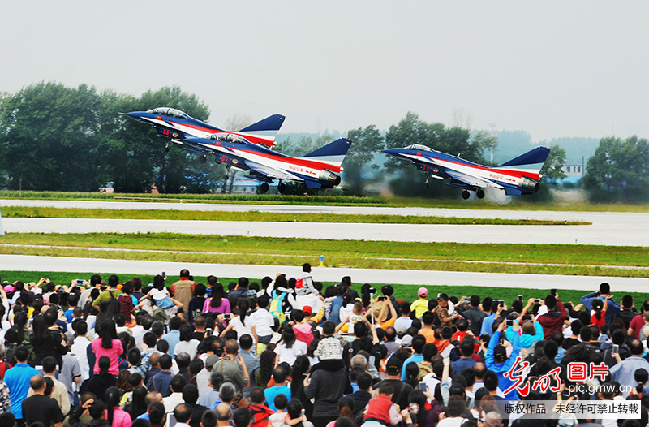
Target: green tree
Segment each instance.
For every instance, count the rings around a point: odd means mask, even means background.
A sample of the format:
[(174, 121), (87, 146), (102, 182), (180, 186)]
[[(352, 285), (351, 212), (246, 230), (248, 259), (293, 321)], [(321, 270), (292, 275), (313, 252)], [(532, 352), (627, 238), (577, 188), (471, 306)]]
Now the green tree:
[(591, 195), (595, 197), (603, 192), (609, 197), (614, 196), (622, 200), (635, 200), (639, 197), (646, 198), (648, 194), (647, 189), (649, 185), (649, 144), (647, 139), (641, 139), (636, 136), (631, 136), (625, 140), (615, 137), (602, 138), (594, 156), (589, 158), (587, 164), (587, 173), (584, 179), (584, 185), (591, 191)]
[(562, 169), (565, 164), (566, 158), (566, 151), (556, 144), (550, 147), (548, 156), (540, 172), (543, 181), (554, 181), (565, 178), (566, 175)]
[[(386, 148), (399, 148), (414, 144), (421, 144), (433, 149), (479, 163), (485, 162), (482, 155), (483, 148), (478, 142), (470, 138), (470, 130), (459, 127), (446, 128), (443, 123), (427, 123), (421, 120), (416, 113), (408, 112), (405, 117), (395, 126), (391, 126), (385, 136)], [(428, 187), (424, 184), (427, 178), (425, 174), (420, 172), (409, 162), (390, 157), (386, 162), (386, 172), (393, 174), (395, 178), (390, 181), (390, 187), (393, 193), (400, 195), (429, 195), (448, 196), (457, 194), (457, 191), (450, 189), (446, 186), (435, 184)]]
[(493, 156), (494, 152), (498, 145), (498, 141), (497, 137), (488, 133), (489, 132), (481, 131), (476, 133), (473, 137), (473, 143), (475, 147), (480, 149), (483, 151), (488, 151), (490, 155), (489, 163), (493, 164)]
[(96, 152), (96, 139), (100, 129), (98, 121), (101, 100), (95, 89), (82, 84), (77, 88), (67, 88), (60, 84), (42, 82), (24, 88), (14, 95), (5, 95), (0, 104), (0, 128), (1, 164), (6, 173), (9, 188), (33, 190), (96, 191), (100, 182), (101, 164)]
[(350, 130), (347, 137), (352, 141), (351, 147), (343, 162), (344, 179), (346, 186), (346, 194), (363, 195), (365, 190), (365, 186), (369, 181), (368, 174), (374, 173), (381, 167), (377, 160), (377, 153), (385, 146), (385, 140), (375, 125), (371, 125), (364, 128), (359, 128)]

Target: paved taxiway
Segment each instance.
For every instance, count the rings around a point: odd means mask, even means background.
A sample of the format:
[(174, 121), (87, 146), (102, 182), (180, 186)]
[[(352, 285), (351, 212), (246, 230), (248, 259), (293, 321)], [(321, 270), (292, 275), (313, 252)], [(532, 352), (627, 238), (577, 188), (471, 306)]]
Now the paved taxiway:
[[(595, 276), (572, 276), (482, 273), (439, 271), (417, 270), (380, 270), (345, 268), (313, 268), (313, 274), (316, 281), (337, 282), (344, 276), (350, 276), (354, 283), (380, 283), (420, 285), (472, 286), (551, 289), (597, 290), (601, 282), (608, 282), (614, 292), (646, 292), (649, 283), (649, 279), (605, 277)], [(21, 271), (79, 272), (88, 274), (101, 273), (124, 275), (152, 275), (164, 271), (168, 274), (175, 274), (183, 268), (188, 268), (193, 275), (202, 276), (213, 274), (219, 277), (237, 277), (244, 276), (258, 278), (266, 276), (274, 277), (278, 273), (284, 273), (291, 277), (300, 277), (302, 267), (275, 265), (234, 265), (187, 263), (152, 261), (132, 261), (104, 259), (65, 257), (44, 257), (13, 255), (0, 255), (0, 264), (2, 268)]]
[[(164, 209), (239, 210), (254, 210), (266, 212), (292, 212), (298, 222), (279, 222), (195, 221), (65, 218), (4, 218), (1, 223), (6, 232), (76, 233), (99, 232), (116, 232), (125, 233), (148, 232), (169, 232), (186, 234), (219, 235), (240, 235), (295, 238), (408, 241), (428, 243), (440, 242), (481, 243), (544, 244), (567, 244), (649, 246), (649, 213), (579, 212), (482, 210), (402, 208), (271, 205), (222, 205), (103, 202), (55, 202), (11, 201), (12, 204), (28, 204), (32, 206), (40, 206), (133, 209)], [(351, 213), (442, 216), (449, 217), (526, 219), (544, 219), (560, 221), (588, 221), (593, 225), (563, 226), (443, 225), (343, 223), (315, 223), (299, 222), (300, 216), (310, 212)], [(0, 201), (0, 206), (7, 205), (9, 201)]]

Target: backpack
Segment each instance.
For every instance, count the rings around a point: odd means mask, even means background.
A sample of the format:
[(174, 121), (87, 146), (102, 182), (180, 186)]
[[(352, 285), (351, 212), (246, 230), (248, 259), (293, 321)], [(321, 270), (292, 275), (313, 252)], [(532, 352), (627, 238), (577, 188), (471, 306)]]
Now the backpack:
[(120, 311), (120, 305), (117, 298), (115, 298), (114, 293), (115, 292), (121, 292), (119, 291), (108, 291), (110, 298), (106, 306), (106, 315), (109, 317), (119, 313)]
[(432, 367), (429, 365), (422, 362), (418, 363), (417, 362), (418, 369), (419, 367), (419, 372), (417, 378), (417, 379), (420, 383), (426, 375), (433, 372)]
[(286, 297), (286, 293), (282, 293), (278, 296), (276, 291), (273, 291), (273, 299), (269, 307), (269, 312), (273, 317), (278, 319), (281, 325), (285, 321), (286, 317), (283, 311), (283, 303)]

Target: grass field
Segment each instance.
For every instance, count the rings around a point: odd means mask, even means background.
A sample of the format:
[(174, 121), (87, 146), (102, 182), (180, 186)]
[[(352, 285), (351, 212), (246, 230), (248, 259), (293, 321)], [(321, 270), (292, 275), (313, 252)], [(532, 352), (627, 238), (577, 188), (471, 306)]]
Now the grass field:
[(86, 209), (31, 207), (12, 207), (2, 208), (2, 216), (6, 218), (105, 218), (128, 219), (168, 220), (238, 221), (253, 222), (321, 222), (344, 223), (389, 223), (412, 224), (495, 225), (589, 225), (591, 222), (559, 221), (534, 220), (526, 219), (518, 220), (494, 218), (467, 218), (389, 215), (338, 214), (324, 213), (274, 213), (254, 211), (242, 212), (181, 210), (173, 209)]
[[(427, 286), (430, 298), (441, 292), (445, 292), (451, 296), (455, 295), (459, 298), (476, 294), (482, 297), (490, 296), (494, 299), (504, 299), (509, 306), (521, 291), (525, 300), (532, 298), (543, 298), (548, 294), (548, 290), (530, 289), (521, 290), (517, 288), (495, 288), (471, 286)], [(89, 273), (60, 272), (42, 272), (22, 271), (0, 270), (0, 277), (12, 283), (15, 281), (20, 280), (26, 283), (37, 282), (43, 276), (58, 284), (70, 284), (72, 280), (81, 279), (89, 280)], [(419, 285), (410, 285), (383, 283), (373, 283), (372, 285), (378, 290), (385, 284), (393, 285), (395, 298), (400, 300), (413, 301), (417, 298), (417, 292)], [(578, 304), (582, 296), (588, 292), (561, 290), (559, 294), (560, 299), (565, 302), (571, 301)], [(119, 275), (120, 282), (124, 282), (134, 277), (139, 277), (145, 285), (152, 282), (154, 276), (136, 275)], [(649, 298), (649, 294), (633, 292), (629, 294), (634, 297), (636, 307), (640, 307), (643, 301)], [(218, 278), (225, 288), (230, 282), (236, 282), (238, 278)], [(167, 285), (178, 280), (178, 276), (167, 276)], [(198, 283), (206, 283), (206, 277), (193, 277)], [(98, 272), (106, 281), (111, 272)], [(622, 292), (614, 292), (617, 301), (621, 300)], [(360, 292), (361, 284), (354, 284), (353, 288)], [(261, 278), (251, 278), (250, 281), (259, 283)], [(325, 287), (335, 284), (331, 282), (322, 282)], [(242, 266), (242, 276), (246, 276), (245, 271), (245, 266)]]
[(299, 265), (305, 262), (316, 264), (320, 256), (324, 254), (327, 266), (347, 266), (355, 268), (431, 270), (531, 274), (552, 274), (624, 277), (649, 277), (649, 249), (640, 247), (617, 247), (613, 250), (605, 246), (485, 244), (433, 243), (404, 242), (271, 238), (236, 236), (191, 236), (167, 233), (125, 234), (113, 233), (59, 234), (28, 233), (12, 233), (1, 237), (0, 253), (47, 256), (70, 256), (135, 260), (238, 264), (247, 265)]

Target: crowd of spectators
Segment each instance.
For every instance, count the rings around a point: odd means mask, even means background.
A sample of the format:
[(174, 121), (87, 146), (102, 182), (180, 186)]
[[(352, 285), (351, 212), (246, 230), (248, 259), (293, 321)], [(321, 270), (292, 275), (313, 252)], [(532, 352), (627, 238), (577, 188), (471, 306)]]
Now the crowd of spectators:
[[(647, 342), (649, 337), (649, 299), (636, 308), (633, 297), (625, 294), (617, 304), (607, 283), (602, 283), (597, 291), (584, 295), (578, 304), (562, 301), (557, 290), (524, 300), (520, 294), (506, 301), (480, 295), (456, 296), (442, 293), (432, 296), (422, 286), (410, 301), (398, 301), (390, 284), (375, 290), (370, 284), (356, 285), (346, 276), (339, 284), (325, 287), (312, 279), (310, 264), (305, 264), (301, 278), (266, 277), (256, 284), (244, 277), (225, 286), (214, 276), (198, 284), (187, 270), (181, 270), (179, 280), (171, 284), (160, 274), (147, 287), (137, 277), (123, 282), (114, 274), (104, 280), (99, 274), (61, 286), (43, 278), (39, 283), (2, 283), (1, 298), (0, 427), (18, 426), (207, 427), (370, 427), (374, 426), (453, 427), (561, 426), (646, 427), (649, 399)], [(636, 401), (641, 410), (638, 419), (619, 420), (605, 417), (562, 416), (558, 419), (541, 419), (533, 413), (511, 413), (511, 403), (540, 400), (589, 401)], [(583, 379), (571, 374), (571, 366), (585, 367)]]

